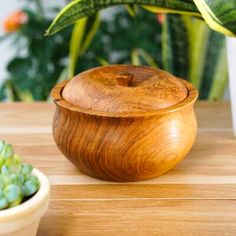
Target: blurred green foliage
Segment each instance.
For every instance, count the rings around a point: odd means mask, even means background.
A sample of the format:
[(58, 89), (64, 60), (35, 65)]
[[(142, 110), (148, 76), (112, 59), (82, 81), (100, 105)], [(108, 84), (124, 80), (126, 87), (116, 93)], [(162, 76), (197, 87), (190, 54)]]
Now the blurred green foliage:
[[(0, 100), (21, 100), (25, 101), (36, 100), (47, 100), (51, 89), (58, 79), (63, 70), (68, 64), (69, 48), (72, 26), (53, 36), (47, 37), (43, 36), (53, 17), (46, 17), (41, 15), (39, 11), (24, 8), (23, 10), (28, 16), (28, 21), (18, 31), (8, 35), (12, 41), (12, 45), (15, 49), (16, 54), (9, 63), (7, 67), (9, 75), (0, 90)], [(143, 10), (134, 18), (129, 15), (125, 9), (121, 7), (110, 19), (102, 20), (99, 28), (88, 50), (78, 59), (76, 67), (76, 73), (92, 67), (101, 65), (101, 60), (103, 59), (112, 63), (131, 63), (131, 50), (135, 48), (142, 48), (150, 53), (159, 65), (161, 63), (160, 56), (161, 52), (160, 48), (161, 44), (161, 27), (158, 23), (154, 15)]]
[[(102, 59), (106, 61), (110, 64), (118, 64), (131, 63), (131, 54), (133, 50), (140, 48), (147, 51), (157, 64), (161, 65), (161, 26), (156, 19), (155, 15), (149, 13), (140, 9), (139, 13), (134, 18), (128, 14), (128, 12), (123, 8), (119, 8), (119, 10), (112, 16), (107, 19), (102, 21), (96, 34), (90, 45), (89, 49), (77, 60), (77, 73), (83, 70), (96, 66), (101, 65), (101, 61)], [(141, 64), (147, 64), (143, 59)]]
[[(33, 2), (37, 3), (34, 9), (27, 7), (22, 10), (28, 15), (28, 21), (16, 32), (6, 35), (12, 39), (12, 45), (15, 49), (16, 54), (9, 63), (7, 67), (9, 74), (0, 89), (0, 100), (25, 101), (40, 100), (44, 100), (48, 99), (51, 88), (58, 82), (68, 78), (75, 74), (92, 67), (109, 64), (122, 64), (127, 63), (148, 65), (164, 69), (182, 78), (189, 80), (197, 86), (200, 91), (200, 97), (204, 99), (218, 99), (223, 95), (227, 79), (227, 75), (225, 71), (220, 86), (213, 86), (216, 68), (219, 61), (224, 64), (225, 60), (222, 60), (223, 54), (224, 36), (218, 34), (212, 31), (206, 26), (202, 26), (205, 30), (200, 36), (206, 33), (207, 37), (197, 38), (200, 49), (196, 44), (196, 40), (192, 36), (195, 22), (192, 18), (173, 15), (166, 16), (163, 22), (155, 15), (143, 9), (130, 6), (128, 10), (124, 7), (117, 7), (108, 11), (111, 13), (99, 20), (99, 16), (89, 17), (85, 24), (78, 23), (74, 27), (70, 27), (50, 37), (45, 37), (44, 33), (56, 12), (55, 9), (51, 9), (43, 8), (39, 0)], [(209, 40), (214, 40), (215, 44), (220, 46), (214, 51), (214, 45), (209, 43)], [(195, 55), (201, 55), (204, 47), (206, 51), (201, 60)], [(194, 71), (202, 70), (197, 76)], [(79, 30), (78, 25), (84, 29)], [(203, 21), (197, 24), (205, 24)], [(216, 89), (213, 92), (211, 88)], [(204, 78), (206, 73), (207, 79)], [(201, 66), (203, 63), (205, 67)]]
[(7, 79), (1, 88), (0, 99), (4, 99), (8, 96), (8, 100), (30, 100), (31, 96), (35, 100), (43, 100), (47, 99), (50, 90), (57, 80), (61, 72), (66, 65), (65, 61), (68, 56), (69, 45), (68, 43), (70, 39), (71, 29), (67, 29), (59, 34), (52, 37), (44, 37), (44, 31), (50, 22), (50, 18), (48, 19), (39, 14), (37, 11), (33, 11), (29, 9), (22, 9), (28, 15), (28, 21), (17, 32), (9, 34), (12, 46), (15, 50), (15, 55), (9, 63), (7, 67), (9, 74)]

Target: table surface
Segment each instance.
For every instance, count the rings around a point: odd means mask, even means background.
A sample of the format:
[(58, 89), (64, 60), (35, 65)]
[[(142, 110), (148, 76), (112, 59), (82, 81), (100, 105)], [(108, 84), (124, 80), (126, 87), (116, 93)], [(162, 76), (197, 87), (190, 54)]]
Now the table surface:
[(236, 235), (236, 139), (232, 133), (230, 106), (228, 102), (198, 102), (195, 107), (199, 126), (196, 142), (190, 154), (175, 168), (166, 174), (156, 179), (141, 182), (129, 183), (117, 183), (102, 181), (86, 176), (80, 172), (60, 153), (53, 140), (51, 132), (52, 117), (55, 109), (54, 104), (39, 103), (29, 104), (18, 103), (8, 104), (0, 104), (0, 138), (12, 143), (18, 153), (22, 155), (25, 162), (29, 162), (47, 174), (52, 186), (52, 194), (48, 212), (42, 219), (37, 236), (66, 235), (64, 236), (95, 235), (136, 235), (180, 236), (209, 235), (219, 236)]

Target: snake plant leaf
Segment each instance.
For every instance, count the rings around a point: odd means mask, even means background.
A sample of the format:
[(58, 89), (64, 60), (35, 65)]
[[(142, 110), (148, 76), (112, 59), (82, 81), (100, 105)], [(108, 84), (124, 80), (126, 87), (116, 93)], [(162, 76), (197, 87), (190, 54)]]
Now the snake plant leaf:
[(83, 44), (81, 45), (80, 52), (81, 55), (85, 53), (89, 47), (97, 32), (99, 28), (101, 22), (99, 13), (91, 17), (89, 17), (89, 18), (86, 29), (85, 34), (85, 36)]
[(133, 65), (142, 65), (140, 58), (142, 58), (145, 63), (150, 66), (154, 68), (159, 68), (155, 61), (155, 59), (147, 52), (143, 49), (139, 49), (141, 48), (137, 49), (133, 49), (131, 53), (131, 61)]
[(206, 54), (207, 56), (209, 46), (211, 30), (205, 22), (196, 18), (192, 19), (190, 18), (192, 17), (185, 17), (185, 24), (188, 25), (188, 32), (189, 38), (188, 36), (189, 46), (189, 60), (190, 58), (189, 67), (189, 74), (188, 76), (191, 83), (199, 90), (200, 90), (202, 83), (204, 73), (204, 69), (206, 62)]
[(159, 7), (164, 10), (164, 9), (168, 9), (173, 11), (184, 12), (192, 12), (196, 13), (198, 10), (192, 0), (164, 0), (166, 1), (160, 0), (74, 0), (64, 7), (54, 20), (47, 31), (45, 35), (50, 35), (55, 33), (68, 26), (74, 23), (79, 19), (85, 17), (90, 16), (98, 11), (103, 9), (109, 7), (121, 4), (137, 4), (142, 5), (155, 6)]
[[(225, 50), (226, 52), (226, 43), (225, 36), (216, 32), (211, 30), (210, 32), (209, 39), (209, 43), (204, 60), (204, 70), (202, 76), (202, 80), (199, 97), (201, 99), (208, 99), (208, 96), (217, 83), (219, 87), (222, 87), (222, 91), (226, 90), (225, 89), (225, 81), (227, 81), (227, 73), (225, 73), (225, 69), (227, 72), (227, 56)], [(219, 98), (221, 97), (222, 92), (218, 94)], [(217, 97), (215, 97), (215, 92), (213, 97), (218, 98)]]
[(228, 77), (227, 58), (226, 46), (224, 45), (225, 46), (221, 49), (216, 68), (215, 72), (213, 76), (213, 83), (210, 90), (208, 97), (208, 100), (218, 100), (222, 98), (224, 94), (226, 87), (227, 87)]
[(127, 5), (125, 6), (128, 12), (131, 17), (134, 17), (136, 13), (136, 6), (132, 4)]
[(105, 59), (101, 57), (97, 57), (97, 59), (98, 63), (102, 66), (107, 66), (111, 64)]
[(200, 12), (199, 12), (197, 8), (194, 9), (194, 5), (192, 10), (181, 10), (169, 8), (158, 7), (156, 6), (143, 5), (142, 7), (147, 10), (153, 13), (164, 13), (179, 14), (195, 16), (200, 18), (202, 17)]
[(84, 30), (85, 32), (86, 25), (88, 18), (86, 17), (87, 18), (80, 19), (77, 21), (73, 29), (70, 45), (69, 65), (69, 77), (71, 78), (74, 76), (75, 68), (79, 54), (79, 50), (81, 46), (84, 35)]
[(188, 32), (187, 28), (184, 23), (182, 16), (178, 15), (170, 15), (166, 14), (164, 22), (162, 26), (162, 59), (163, 69), (168, 71), (173, 74), (184, 79), (187, 79), (188, 75), (189, 62), (188, 57), (189, 53), (188, 42)]
[(236, 34), (236, 1), (234, 0), (193, 0), (196, 5), (198, 8), (207, 24), (214, 30), (221, 33), (226, 34), (224, 35), (235, 36)]
[(76, 64), (78, 59), (81, 55), (85, 53), (92, 41), (99, 27), (100, 23), (100, 19), (99, 14), (95, 14), (94, 16), (89, 17), (85, 17), (77, 21), (73, 29), (70, 45), (70, 52), (69, 59), (70, 57), (69, 70), (69, 77), (71, 78), (74, 76)]

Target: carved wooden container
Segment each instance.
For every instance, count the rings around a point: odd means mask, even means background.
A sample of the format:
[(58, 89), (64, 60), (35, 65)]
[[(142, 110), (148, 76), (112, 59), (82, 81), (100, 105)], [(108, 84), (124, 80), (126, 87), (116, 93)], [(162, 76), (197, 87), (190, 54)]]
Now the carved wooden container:
[(172, 168), (185, 157), (191, 148), (195, 139), (197, 126), (193, 106), (198, 94), (195, 88), (189, 83), (163, 71), (147, 67), (126, 65), (116, 65), (112, 66), (100, 67), (83, 72), (71, 80), (60, 83), (53, 88), (51, 95), (57, 107), (53, 123), (53, 133), (55, 141), (62, 153), (84, 173), (97, 178), (114, 181), (135, 181), (148, 179), (159, 176)]

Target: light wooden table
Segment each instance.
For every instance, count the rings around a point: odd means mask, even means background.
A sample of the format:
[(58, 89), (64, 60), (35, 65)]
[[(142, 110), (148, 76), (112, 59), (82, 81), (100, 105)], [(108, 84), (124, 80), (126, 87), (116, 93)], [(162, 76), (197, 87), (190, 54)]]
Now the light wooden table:
[(120, 235), (140, 235), (177, 236), (212, 235), (217, 236), (236, 235), (236, 138), (233, 137), (231, 123), (230, 107), (229, 103), (201, 103), (196, 104), (196, 111), (198, 119), (199, 127), (196, 143), (191, 152), (181, 164), (164, 176), (152, 180), (127, 184), (107, 182), (91, 178), (81, 173), (61, 155), (53, 141), (51, 133), (51, 122), (54, 109), (54, 105), (41, 103), (31, 104), (0, 104), (0, 137), (13, 144), (17, 152), (23, 156), (24, 161), (32, 163), (38, 168), (48, 175), (52, 185), (52, 196), (49, 209), (40, 225), (38, 236), (50, 236), (109, 235), (113, 236)]

